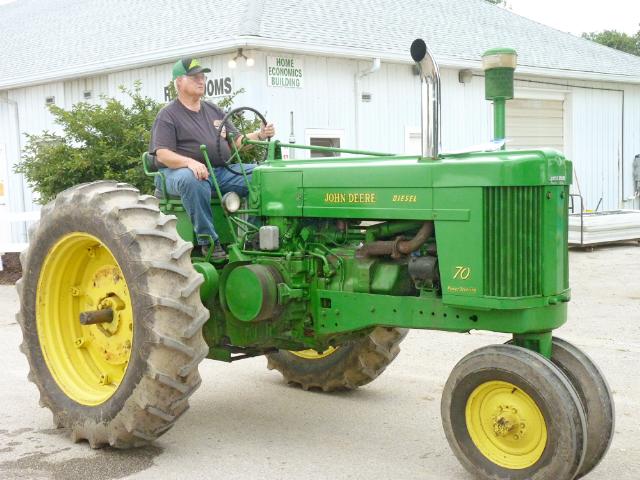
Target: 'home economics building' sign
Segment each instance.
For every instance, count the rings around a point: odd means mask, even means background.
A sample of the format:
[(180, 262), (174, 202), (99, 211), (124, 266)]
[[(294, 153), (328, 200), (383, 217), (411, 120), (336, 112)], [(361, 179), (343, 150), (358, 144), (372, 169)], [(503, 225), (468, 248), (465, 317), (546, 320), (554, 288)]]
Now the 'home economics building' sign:
[(267, 56), (267, 85), (271, 87), (278, 87), (299, 88), (303, 88), (303, 68), (301, 63), (296, 59), (289, 57)]

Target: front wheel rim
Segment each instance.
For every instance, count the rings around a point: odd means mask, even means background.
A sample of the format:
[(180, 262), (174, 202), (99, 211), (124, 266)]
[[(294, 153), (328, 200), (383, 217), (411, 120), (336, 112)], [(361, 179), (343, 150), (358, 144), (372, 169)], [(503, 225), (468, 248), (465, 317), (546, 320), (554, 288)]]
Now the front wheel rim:
[[(62, 391), (72, 400), (85, 406), (96, 406), (105, 402), (115, 394), (125, 375), (130, 359), (134, 333), (133, 312), (128, 286), (119, 264), (109, 248), (95, 236), (81, 232), (73, 232), (62, 237), (48, 251), (39, 277), (37, 291), (36, 320), (38, 337), (45, 362), (53, 378)], [(101, 310), (109, 308), (114, 312), (112, 322), (81, 326), (79, 319), (80, 313)]]
[(547, 441), (547, 429), (544, 417), (536, 402), (525, 392), (511, 383), (502, 381), (489, 381), (478, 386), (468, 398), (465, 410), (466, 426), (472, 441), (481, 453), (488, 459), (499, 466), (510, 469), (523, 469), (531, 467), (542, 457)]

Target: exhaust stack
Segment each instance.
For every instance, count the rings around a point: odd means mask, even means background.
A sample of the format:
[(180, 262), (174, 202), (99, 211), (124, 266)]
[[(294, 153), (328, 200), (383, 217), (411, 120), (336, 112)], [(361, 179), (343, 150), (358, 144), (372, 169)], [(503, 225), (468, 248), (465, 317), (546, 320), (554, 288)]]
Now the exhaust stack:
[(421, 119), (422, 141), (422, 156), (426, 158), (438, 159), (440, 147), (440, 76), (438, 67), (432, 54), (426, 44), (422, 39), (416, 39), (411, 44), (410, 51), (412, 59), (416, 62), (421, 78)]

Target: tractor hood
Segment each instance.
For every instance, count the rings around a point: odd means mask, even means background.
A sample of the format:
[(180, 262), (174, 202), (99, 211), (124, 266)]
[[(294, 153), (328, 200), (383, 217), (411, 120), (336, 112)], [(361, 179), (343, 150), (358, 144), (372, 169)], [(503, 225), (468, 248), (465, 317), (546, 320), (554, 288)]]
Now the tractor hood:
[(253, 185), (260, 185), (261, 198), (252, 197), (252, 207), (259, 207), (262, 216), (294, 216), (375, 219), (466, 219), (473, 205), (465, 210), (436, 205), (437, 189), (457, 189), (470, 187), (533, 186), (562, 186), (571, 184), (571, 163), (555, 150), (531, 150), (527, 151), (508, 151), (442, 156), (437, 161), (416, 157), (356, 158), (328, 159), (309, 161), (272, 161), (254, 170)]

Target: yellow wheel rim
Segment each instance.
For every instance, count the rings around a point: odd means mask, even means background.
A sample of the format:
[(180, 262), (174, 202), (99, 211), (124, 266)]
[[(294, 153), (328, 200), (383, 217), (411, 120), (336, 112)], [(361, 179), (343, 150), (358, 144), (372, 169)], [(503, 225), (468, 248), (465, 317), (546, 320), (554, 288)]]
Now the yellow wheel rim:
[[(134, 332), (132, 307), (128, 287), (121, 269), (108, 247), (97, 238), (85, 233), (74, 232), (63, 237), (49, 250), (43, 264), (38, 283), (36, 314), (37, 333), (45, 362), (56, 383), (69, 398), (82, 405), (95, 406), (105, 402), (115, 393), (125, 374), (129, 362)], [(113, 318), (110, 322), (91, 325), (80, 325), (80, 313), (106, 309), (113, 309)]]
[(336, 352), (338, 348), (332, 347), (328, 347), (325, 351), (321, 352), (311, 349), (304, 350), (298, 351), (289, 351), (293, 354), (297, 356), (305, 359), (314, 360), (321, 359), (329, 356)]
[(466, 426), (473, 443), (486, 458), (499, 466), (510, 469), (524, 469), (532, 466), (542, 457), (547, 441), (547, 430), (544, 416), (535, 401), (526, 393), (511, 383), (500, 381), (489, 381), (478, 386), (468, 398), (465, 411)]

